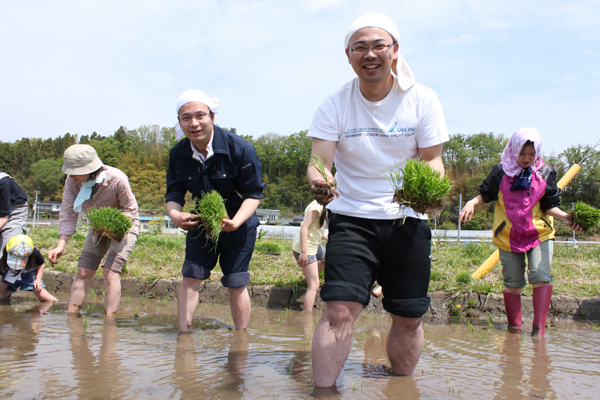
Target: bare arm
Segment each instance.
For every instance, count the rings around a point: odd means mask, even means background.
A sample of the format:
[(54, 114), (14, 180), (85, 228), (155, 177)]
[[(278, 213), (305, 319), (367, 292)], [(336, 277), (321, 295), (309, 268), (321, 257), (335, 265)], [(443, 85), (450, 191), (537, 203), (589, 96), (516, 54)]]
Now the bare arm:
[(228, 232), (235, 231), (255, 213), (260, 203), (260, 199), (247, 198), (243, 200), (242, 204), (239, 209), (236, 213), (233, 219), (223, 218), (222, 223), (222, 232)]
[(438, 145), (426, 148), (419, 148), (418, 151), (422, 161), (426, 161), (430, 164), (433, 169), (439, 171), (442, 177), (446, 176), (445, 175), (445, 170), (444, 165), (442, 160), (443, 144)]
[(167, 204), (167, 214), (173, 222), (176, 225), (180, 228), (187, 231), (197, 229), (200, 224), (200, 217), (197, 215), (185, 212), (182, 212), (182, 206), (178, 203), (170, 200)]
[(467, 202), (461, 211), (458, 218), (459, 222), (467, 221), (471, 219), (474, 213), (474, 208), (485, 203), (481, 194), (478, 195), (478, 196)]
[[(323, 160), (328, 180), (335, 185), (335, 180), (331, 172), (333, 166), (333, 162), (337, 146), (337, 142), (313, 138), (312, 140), (311, 161), (313, 156), (321, 157)], [(309, 164), (307, 171), (307, 175), (308, 181), (311, 186), (311, 190), (320, 204), (326, 204), (332, 201), (334, 197), (325, 197), (321, 192), (320, 188), (328, 188), (332, 186), (331, 184), (327, 183), (313, 165)]]
[(56, 247), (48, 252), (48, 259), (50, 260), (51, 264), (55, 264), (58, 263), (59, 258), (61, 257), (68, 242), (71, 236), (72, 235), (61, 235), (59, 239), (59, 241)]
[[(559, 219), (566, 220), (569, 215), (570, 214), (563, 211), (559, 208), (557, 207), (553, 207), (544, 212), (546, 213), (546, 214)], [(566, 224), (572, 229), (579, 232), (582, 232), (583, 230), (578, 224), (569, 222)]]
[(8, 221), (8, 214), (7, 216), (1, 217), (0, 218), (0, 230), (4, 228)]
[(34, 284), (34, 290), (38, 290), (42, 289), (41, 282), (41, 281), (43, 277), (44, 268), (45, 264), (44, 263), (40, 265), (39, 264), (36, 274), (36, 276)]

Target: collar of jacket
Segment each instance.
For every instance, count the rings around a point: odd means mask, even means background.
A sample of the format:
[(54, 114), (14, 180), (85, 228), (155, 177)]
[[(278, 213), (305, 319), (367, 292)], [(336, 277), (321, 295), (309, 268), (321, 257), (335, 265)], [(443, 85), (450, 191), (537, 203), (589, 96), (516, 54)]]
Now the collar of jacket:
[[(230, 157), (230, 152), (225, 139), (226, 131), (219, 127), (213, 124), (213, 154), (224, 154)], [(193, 158), (193, 153), (189, 143), (182, 146), (182, 152), (181, 156), (186, 157)], [(214, 157), (214, 156), (206, 160), (205, 164), (210, 162)], [(186, 136), (183, 140), (189, 142), (189, 140)]]

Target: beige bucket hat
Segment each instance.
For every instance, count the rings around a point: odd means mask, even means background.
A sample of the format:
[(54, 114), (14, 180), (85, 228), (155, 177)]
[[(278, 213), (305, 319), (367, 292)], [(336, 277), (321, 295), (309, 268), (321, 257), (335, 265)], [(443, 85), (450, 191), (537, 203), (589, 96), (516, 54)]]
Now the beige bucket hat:
[(64, 158), (62, 172), (69, 175), (82, 175), (89, 174), (97, 170), (104, 165), (98, 156), (95, 150), (92, 146), (84, 144), (75, 144), (66, 149), (64, 153)]

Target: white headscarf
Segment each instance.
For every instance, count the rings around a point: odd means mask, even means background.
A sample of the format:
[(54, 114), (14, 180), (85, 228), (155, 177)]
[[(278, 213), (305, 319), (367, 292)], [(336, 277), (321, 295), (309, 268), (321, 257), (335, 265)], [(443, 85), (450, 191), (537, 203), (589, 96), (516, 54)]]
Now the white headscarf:
[[(400, 43), (400, 36), (399, 31), (395, 23), (388, 17), (382, 14), (376, 13), (368, 13), (358, 18), (351, 26), (345, 36), (345, 48), (348, 48), (352, 37), (358, 30), (369, 27), (373, 27), (383, 29), (391, 35), (395, 42)], [(397, 77), (397, 81), (401, 89), (404, 91), (412, 87), (415, 82), (414, 74), (400, 53), (398, 55), (398, 59), (393, 62), (392, 67), (392, 73)]]
[(536, 129), (526, 127), (520, 129), (512, 135), (502, 154), (501, 159), (502, 168), (508, 176), (514, 177), (520, 174), (523, 169), (518, 163), (518, 158), (523, 147), (527, 141), (531, 141), (533, 143), (536, 153), (535, 160), (532, 166), (531, 165), (532, 172), (535, 172), (544, 165), (543, 161), (541, 159), (542, 141), (540, 133)]
[[(219, 98), (209, 98), (209, 96), (203, 92), (195, 89), (191, 89), (184, 92), (178, 99), (176, 111), (177, 115), (178, 115), (180, 108), (184, 105), (191, 102), (199, 102), (205, 104), (209, 108), (212, 113), (217, 114), (219, 107)], [(185, 135), (179, 124), (176, 130), (176, 140), (181, 139)]]

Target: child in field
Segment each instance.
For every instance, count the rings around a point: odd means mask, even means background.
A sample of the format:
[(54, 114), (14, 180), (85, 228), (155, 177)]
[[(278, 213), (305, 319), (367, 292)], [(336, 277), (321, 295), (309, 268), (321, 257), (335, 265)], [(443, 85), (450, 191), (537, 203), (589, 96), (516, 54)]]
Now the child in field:
[[(479, 194), (465, 205), (459, 216), (459, 221), (471, 220), (475, 207), (496, 199), (493, 242), (499, 249), (505, 289), (503, 293), (509, 327), (520, 329), (522, 325), (521, 314), (521, 292), (526, 283), (526, 255), (528, 260), (528, 274), (527, 279), (533, 286), (533, 300), (534, 312), (532, 336), (542, 336), (545, 331), (545, 323), (550, 307), (552, 291), (552, 276), (550, 272), (554, 237), (553, 218), (566, 219), (569, 214), (559, 209), (561, 191), (557, 186), (555, 170), (543, 162), (541, 156), (542, 141), (539, 132), (532, 128), (523, 128), (513, 134), (502, 154), (501, 163), (494, 166), (479, 188)], [(582, 231), (578, 224), (572, 224), (571, 229)]]
[(43, 256), (37, 248), (35, 248), (32, 240), (29, 236), (23, 235), (18, 235), (11, 238), (7, 243), (4, 254), (0, 260), (0, 273), (2, 277), (0, 284), (0, 299), (7, 299), (20, 288), (26, 291), (32, 291), (41, 302), (57, 301), (57, 299), (48, 293), (42, 280), (45, 262)]
[(299, 233), (295, 237), (292, 244), (292, 248), (294, 256), (298, 264), (302, 268), (308, 287), (303, 306), (304, 311), (312, 311), (319, 286), (319, 272), (324, 269), (325, 261), (325, 248), (320, 244), (323, 239), (327, 240), (325, 233), (325, 223), (327, 210), (316, 201), (312, 201), (305, 209), (305, 217), (301, 225)]

